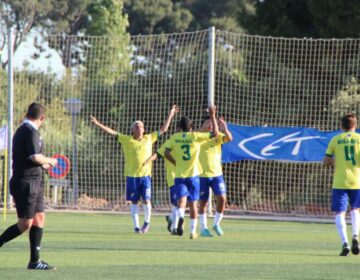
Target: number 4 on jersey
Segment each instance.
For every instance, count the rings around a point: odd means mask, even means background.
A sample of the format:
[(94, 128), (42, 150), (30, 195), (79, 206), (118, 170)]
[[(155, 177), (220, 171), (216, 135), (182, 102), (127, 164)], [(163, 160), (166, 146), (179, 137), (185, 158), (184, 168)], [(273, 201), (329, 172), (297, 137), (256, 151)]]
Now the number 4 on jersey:
[(344, 147), (345, 157), (346, 161), (351, 161), (352, 163), (352, 165), (356, 165), (355, 156), (355, 151), (354, 146), (346, 146)]

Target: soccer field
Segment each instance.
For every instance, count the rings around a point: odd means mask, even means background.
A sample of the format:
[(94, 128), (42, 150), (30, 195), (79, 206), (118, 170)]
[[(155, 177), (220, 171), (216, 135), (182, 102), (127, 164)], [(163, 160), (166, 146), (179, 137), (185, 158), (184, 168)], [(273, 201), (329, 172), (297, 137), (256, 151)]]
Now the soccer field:
[[(360, 277), (360, 256), (339, 257), (340, 244), (334, 225), (290, 222), (235, 220), (224, 219), (223, 228), (225, 233), (223, 237), (188, 239), (188, 229), (183, 237), (169, 235), (166, 229), (164, 216), (153, 217), (150, 232), (145, 235), (137, 235), (133, 233), (130, 217), (126, 215), (97, 214), (47, 213), (47, 226), (42, 245), (42, 259), (57, 266), (59, 270), (51, 272), (25, 270), (29, 255), (27, 234), (7, 244), (0, 249), (0, 279), (111, 279), (343, 279), (355, 279)], [(1, 221), (1, 231), (16, 220), (15, 214), (10, 214), (6, 222)]]

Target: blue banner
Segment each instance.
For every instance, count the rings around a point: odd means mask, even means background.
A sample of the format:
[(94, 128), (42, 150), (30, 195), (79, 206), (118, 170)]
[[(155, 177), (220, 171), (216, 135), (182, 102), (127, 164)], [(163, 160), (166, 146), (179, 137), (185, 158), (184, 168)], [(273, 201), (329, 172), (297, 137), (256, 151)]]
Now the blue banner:
[(323, 132), (315, 129), (298, 127), (292, 128), (268, 127), (255, 127), (235, 125), (228, 123), (228, 127), (233, 135), (233, 141), (227, 143), (222, 146), (222, 159), (224, 163), (245, 160), (268, 160), (285, 161), (308, 162), (321, 162), (324, 156), (328, 144), (332, 137), (342, 132), (341, 131)]

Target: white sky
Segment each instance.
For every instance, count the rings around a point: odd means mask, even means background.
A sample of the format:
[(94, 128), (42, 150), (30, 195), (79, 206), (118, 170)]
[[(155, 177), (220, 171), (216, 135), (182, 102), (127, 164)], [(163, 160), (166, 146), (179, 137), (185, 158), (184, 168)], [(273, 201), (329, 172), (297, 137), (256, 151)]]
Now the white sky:
[[(56, 51), (49, 48), (47, 42), (41, 42), (46, 52), (40, 53), (33, 45), (34, 35), (30, 34), (25, 41), (22, 42), (14, 54), (14, 65), (15, 69), (19, 70), (23, 70), (25, 64), (28, 64), (28, 69), (32, 71), (48, 72), (57, 74), (58, 79), (62, 77), (65, 71), (65, 67), (63, 65), (60, 57)], [(7, 47), (6, 45), (2, 52), (2, 60), (5, 61), (7, 60)], [(35, 60), (31, 57), (35, 52), (40, 54), (39, 58)]]

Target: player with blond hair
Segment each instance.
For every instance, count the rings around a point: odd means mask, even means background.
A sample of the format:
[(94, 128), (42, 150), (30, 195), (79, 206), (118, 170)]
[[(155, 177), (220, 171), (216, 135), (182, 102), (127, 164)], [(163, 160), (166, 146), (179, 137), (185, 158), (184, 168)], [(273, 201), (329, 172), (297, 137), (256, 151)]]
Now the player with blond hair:
[[(175, 114), (179, 112), (179, 107), (175, 104), (170, 111), (168, 116), (159, 131), (155, 131), (149, 134), (144, 134), (145, 132), (143, 121), (135, 121), (132, 125), (132, 135), (126, 135), (118, 132), (100, 123), (95, 117), (91, 116), (91, 122), (104, 131), (109, 134), (116, 137), (117, 141), (121, 144), (124, 152), (125, 160), (126, 192), (126, 199), (131, 202), (130, 211), (134, 226), (135, 233), (145, 233), (149, 231), (151, 212), (151, 179), (152, 167), (151, 162), (147, 162), (147, 158), (151, 157), (153, 144), (158, 140), (159, 136), (167, 131), (172, 120)], [(140, 230), (139, 217), (139, 209), (138, 204), (141, 197), (144, 210), (144, 223)]]

